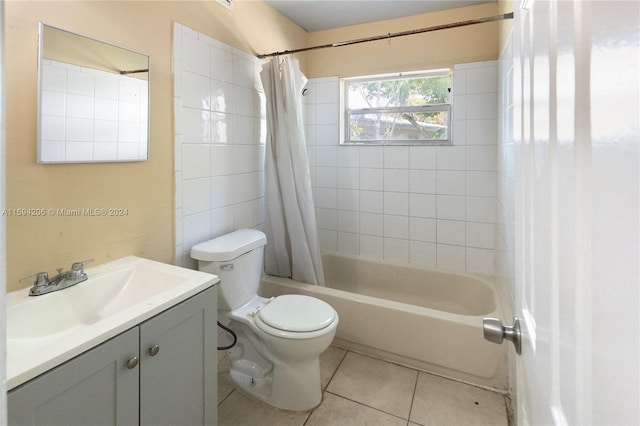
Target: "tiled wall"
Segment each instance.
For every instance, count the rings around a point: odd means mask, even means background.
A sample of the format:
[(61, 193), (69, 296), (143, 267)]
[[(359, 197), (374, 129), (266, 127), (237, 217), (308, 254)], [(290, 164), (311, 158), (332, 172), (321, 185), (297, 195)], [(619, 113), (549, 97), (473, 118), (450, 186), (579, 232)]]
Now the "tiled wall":
[(42, 60), (42, 90), (41, 158), (46, 161), (106, 161), (146, 159), (148, 142), (148, 81), (50, 60)]
[(451, 270), (493, 274), (495, 254), (497, 126), (497, 61), (456, 65), (453, 69), (453, 146), (339, 146), (339, 78), (312, 79), (308, 84), (309, 92), (305, 98), (310, 161), (321, 248), (325, 250)]
[(500, 85), (499, 117), (498, 156), (496, 235), (496, 276), (503, 292), (508, 301), (504, 306), (513, 306), (513, 287), (515, 280), (514, 254), (515, 250), (515, 205), (514, 196), (516, 175), (515, 166), (516, 145), (513, 128), (514, 106), (512, 89), (514, 77), (512, 38), (510, 34), (505, 44), (499, 62), (498, 80)]
[(176, 244), (176, 264), (193, 268), (197, 265), (189, 256), (190, 248), (198, 243), (240, 228), (260, 227), (264, 220), (264, 161), (266, 129), (264, 96), (259, 76), (261, 62), (256, 58), (179, 24), (175, 24), (174, 31), (175, 126)]
[[(497, 124), (497, 61), (457, 65), (453, 69), (453, 146), (339, 146), (339, 78), (310, 79), (304, 100), (311, 173), (321, 246), (325, 250), (452, 270), (493, 274), (495, 255)], [(264, 144), (266, 131), (264, 98), (259, 77), (260, 63), (257, 59), (176, 23), (175, 34), (176, 187), (176, 259), (180, 265), (196, 267), (188, 252), (194, 244), (236, 229), (261, 226), (264, 220)]]

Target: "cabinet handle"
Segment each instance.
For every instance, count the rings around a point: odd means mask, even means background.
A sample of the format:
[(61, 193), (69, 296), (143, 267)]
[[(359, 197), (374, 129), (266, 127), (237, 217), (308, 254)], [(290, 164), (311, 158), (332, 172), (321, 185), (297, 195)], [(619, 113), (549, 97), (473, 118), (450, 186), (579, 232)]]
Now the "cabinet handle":
[(148, 349), (148, 354), (153, 357), (154, 356), (159, 353), (159, 347), (158, 345), (154, 345)]
[(138, 357), (133, 357), (127, 361), (126, 365), (128, 369), (132, 369), (136, 367), (138, 364)]

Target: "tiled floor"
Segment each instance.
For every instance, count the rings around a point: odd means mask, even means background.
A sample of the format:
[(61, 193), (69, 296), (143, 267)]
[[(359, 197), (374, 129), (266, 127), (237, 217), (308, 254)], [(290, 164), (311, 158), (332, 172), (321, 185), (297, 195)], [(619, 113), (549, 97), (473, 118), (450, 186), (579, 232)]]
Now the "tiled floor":
[(401, 366), (331, 346), (321, 357), (321, 367), (322, 387), (324, 391), (322, 404), (311, 413), (294, 413), (277, 410), (253, 400), (233, 388), (227, 376), (228, 364), (224, 359), (220, 364), (218, 398), (218, 426), (241, 426), (248, 425), (271, 426), (355, 426), (364, 425), (381, 426), (436, 425), (440, 426), (467, 425), (494, 425), (507, 426), (506, 402), (503, 395)]

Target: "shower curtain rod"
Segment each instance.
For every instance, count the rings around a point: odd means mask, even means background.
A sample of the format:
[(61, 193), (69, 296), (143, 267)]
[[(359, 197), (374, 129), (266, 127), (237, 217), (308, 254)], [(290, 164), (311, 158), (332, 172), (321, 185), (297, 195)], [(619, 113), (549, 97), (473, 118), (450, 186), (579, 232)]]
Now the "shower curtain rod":
[(334, 43), (330, 44), (318, 45), (310, 47), (256, 55), (260, 59), (276, 56), (303, 52), (313, 50), (335, 47), (339, 47), (369, 42), (394, 38), (435, 31), (466, 26), (503, 20), (509, 19), (513, 19), (514, 14), (511, 12), (500, 15), (457, 22), (418, 29), (405, 31), (370, 37)]

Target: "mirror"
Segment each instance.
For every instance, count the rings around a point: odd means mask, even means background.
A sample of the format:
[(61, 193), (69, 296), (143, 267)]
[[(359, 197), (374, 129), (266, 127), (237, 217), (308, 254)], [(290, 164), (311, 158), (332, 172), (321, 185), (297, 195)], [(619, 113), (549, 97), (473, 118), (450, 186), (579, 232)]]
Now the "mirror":
[(69, 163), (143, 161), (148, 159), (149, 123), (149, 56), (40, 23), (38, 75), (38, 163)]

